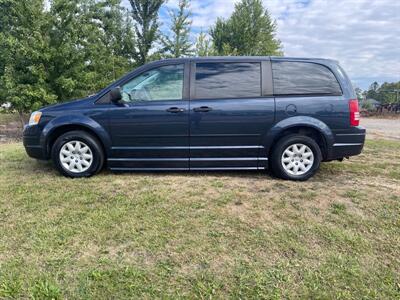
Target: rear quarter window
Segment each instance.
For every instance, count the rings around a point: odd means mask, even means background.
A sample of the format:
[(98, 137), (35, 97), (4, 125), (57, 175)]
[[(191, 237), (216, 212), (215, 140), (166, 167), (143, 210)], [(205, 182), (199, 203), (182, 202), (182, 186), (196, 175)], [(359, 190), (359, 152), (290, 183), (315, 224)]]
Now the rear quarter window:
[(305, 62), (273, 62), (272, 67), (273, 72), (274, 92), (275, 95), (342, 95), (342, 91), (338, 82), (335, 76), (329, 68), (320, 64)]

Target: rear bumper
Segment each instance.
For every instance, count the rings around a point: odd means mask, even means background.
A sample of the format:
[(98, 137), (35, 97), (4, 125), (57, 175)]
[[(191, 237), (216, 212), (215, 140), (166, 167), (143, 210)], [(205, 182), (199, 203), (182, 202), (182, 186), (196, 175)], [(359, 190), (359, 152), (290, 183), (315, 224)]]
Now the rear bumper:
[(357, 155), (361, 153), (364, 145), (363, 143), (361, 144), (355, 143), (353, 144), (334, 144), (333, 147), (332, 155), (331, 159), (339, 159), (345, 157), (353, 156)]
[(335, 141), (332, 146), (328, 160), (340, 159), (340, 158), (358, 155), (362, 152), (365, 140), (366, 132), (365, 128), (360, 126), (356, 126), (358, 127), (353, 127), (351, 132), (339, 132), (335, 133)]
[(27, 126), (24, 128), (23, 137), (23, 144), (28, 155), (29, 156), (33, 158), (42, 160), (46, 160), (48, 159), (47, 154), (45, 150), (42, 146), (40, 142), (40, 129), (35, 126)]

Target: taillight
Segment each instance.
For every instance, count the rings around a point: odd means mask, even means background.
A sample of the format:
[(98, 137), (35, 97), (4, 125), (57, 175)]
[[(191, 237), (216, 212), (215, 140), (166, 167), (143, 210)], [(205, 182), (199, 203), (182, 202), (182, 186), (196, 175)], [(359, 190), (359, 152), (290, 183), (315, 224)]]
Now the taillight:
[(360, 115), (358, 101), (357, 99), (352, 99), (350, 100), (349, 101), (350, 120), (350, 125), (353, 126), (358, 126), (359, 124), (360, 119)]

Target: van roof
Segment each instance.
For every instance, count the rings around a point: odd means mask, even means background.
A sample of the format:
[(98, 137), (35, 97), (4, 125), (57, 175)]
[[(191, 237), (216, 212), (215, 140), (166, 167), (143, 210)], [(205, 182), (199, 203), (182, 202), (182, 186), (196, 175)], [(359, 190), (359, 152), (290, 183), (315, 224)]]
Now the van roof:
[(314, 58), (296, 57), (274, 56), (205, 56), (203, 57), (197, 57), (175, 58), (169, 58), (164, 60), (175, 61), (192, 61), (213, 60), (217, 60), (222, 61), (227, 60), (228, 61), (236, 60), (240, 61), (240, 60), (244, 61), (249, 60), (247, 61), (254, 60), (270, 60), (293, 61), (305, 61), (324, 62), (328, 62), (338, 64), (338, 61), (332, 59), (320, 58)]

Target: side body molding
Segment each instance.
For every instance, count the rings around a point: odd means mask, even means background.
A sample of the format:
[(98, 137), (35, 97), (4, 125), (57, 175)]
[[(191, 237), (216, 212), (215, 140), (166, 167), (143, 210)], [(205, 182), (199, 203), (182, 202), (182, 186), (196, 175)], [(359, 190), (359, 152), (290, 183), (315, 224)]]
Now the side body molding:
[(286, 130), (291, 128), (298, 127), (305, 127), (312, 128), (316, 130), (321, 133), (325, 140), (327, 153), (327, 157), (331, 157), (332, 147), (334, 143), (334, 136), (330, 128), (323, 122), (315, 118), (307, 116), (294, 116), (282, 120), (275, 124), (266, 134), (263, 138), (262, 143), (266, 150), (268, 156), (272, 147), (274, 142), (280, 138), (280, 134)]
[(81, 114), (77, 114), (73, 115), (63, 115), (55, 118), (48, 122), (42, 131), (40, 138), (40, 144), (42, 148), (47, 150), (47, 144), (52, 133), (60, 127), (69, 125), (78, 126), (84, 127), (96, 134), (100, 141), (104, 146), (107, 155), (108, 155), (112, 144), (111, 139), (109, 135), (102, 125), (97, 122), (93, 119), (85, 115)]

